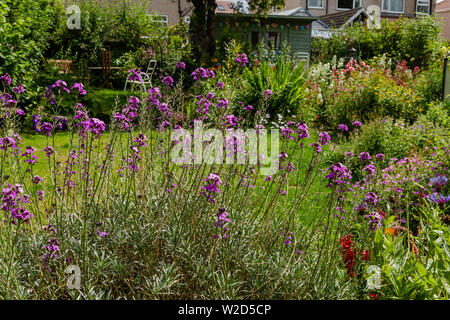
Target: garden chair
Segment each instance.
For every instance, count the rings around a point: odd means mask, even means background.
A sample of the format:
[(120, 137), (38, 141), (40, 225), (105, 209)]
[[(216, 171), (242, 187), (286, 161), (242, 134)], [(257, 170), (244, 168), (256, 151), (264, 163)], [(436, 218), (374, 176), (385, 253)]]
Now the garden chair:
[(154, 60), (150, 60), (148, 65), (146, 71), (141, 73), (141, 75), (142, 81), (134, 80), (130, 80), (130, 75), (128, 75), (126, 81), (124, 89), (125, 92), (129, 83), (131, 84), (131, 90), (133, 91), (136, 85), (144, 86), (143, 87), (145, 91), (146, 89), (146, 85), (150, 85), (151, 88), (152, 84), (152, 78), (154, 71), (155, 71), (157, 62)]
[(308, 69), (309, 65), (309, 63), (310, 57), (308, 52), (304, 52), (298, 51), (299, 52), (295, 52), (293, 56), (295, 61), (306, 61), (306, 63), (305, 68)]

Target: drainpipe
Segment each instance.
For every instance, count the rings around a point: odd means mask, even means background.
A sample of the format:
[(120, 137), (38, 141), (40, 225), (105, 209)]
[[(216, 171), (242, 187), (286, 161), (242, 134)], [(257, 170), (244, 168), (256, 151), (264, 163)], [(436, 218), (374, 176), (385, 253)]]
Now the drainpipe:
[(179, 19), (183, 18), (182, 17), (181, 1), (182, 0), (178, 0), (178, 7)]
[(447, 66), (449, 58), (449, 54), (446, 54), (445, 58), (444, 59), (443, 76), (442, 85), (441, 96), (443, 102), (445, 99), (445, 84), (446, 82)]

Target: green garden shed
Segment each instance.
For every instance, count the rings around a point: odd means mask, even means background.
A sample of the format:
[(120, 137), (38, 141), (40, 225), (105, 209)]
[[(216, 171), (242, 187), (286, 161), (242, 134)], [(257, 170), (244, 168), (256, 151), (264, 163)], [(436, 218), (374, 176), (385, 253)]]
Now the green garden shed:
[(292, 16), (272, 14), (263, 17), (250, 14), (232, 14), (218, 13), (216, 16), (216, 40), (232, 38), (246, 43), (254, 48), (260, 41), (265, 41), (266, 45), (272, 44), (277, 48), (281, 48), (281, 43), (286, 41), (290, 44), (292, 55), (306, 56), (309, 58), (311, 38), (312, 24), (317, 18), (308, 15), (302, 16)]

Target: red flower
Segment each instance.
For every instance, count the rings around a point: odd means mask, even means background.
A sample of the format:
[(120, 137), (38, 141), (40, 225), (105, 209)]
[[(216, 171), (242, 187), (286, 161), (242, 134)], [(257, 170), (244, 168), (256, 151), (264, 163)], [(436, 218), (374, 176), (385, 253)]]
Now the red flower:
[(370, 250), (367, 250), (363, 252), (361, 260), (365, 261), (369, 261), (370, 259), (370, 254), (371, 254)]
[(369, 294), (370, 297), (375, 300), (379, 300), (379, 299), (381, 296), (381, 294)]
[(351, 239), (352, 235), (347, 235), (349, 236), (346, 236), (341, 239), (342, 255), (343, 260), (345, 268), (347, 269), (347, 274), (351, 277), (355, 276), (354, 275), (353, 267), (354, 267), (356, 260), (356, 256), (355, 252), (352, 247), (353, 246), (353, 242)]

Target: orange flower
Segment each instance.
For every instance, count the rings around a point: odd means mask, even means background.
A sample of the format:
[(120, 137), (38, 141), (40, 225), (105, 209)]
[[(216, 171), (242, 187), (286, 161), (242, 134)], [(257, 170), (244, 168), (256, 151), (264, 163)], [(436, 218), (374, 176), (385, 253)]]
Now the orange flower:
[(396, 230), (395, 229), (391, 227), (392, 228), (390, 228), (385, 231), (386, 235), (389, 233), (391, 235), (392, 235), (396, 234)]

